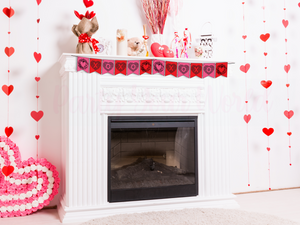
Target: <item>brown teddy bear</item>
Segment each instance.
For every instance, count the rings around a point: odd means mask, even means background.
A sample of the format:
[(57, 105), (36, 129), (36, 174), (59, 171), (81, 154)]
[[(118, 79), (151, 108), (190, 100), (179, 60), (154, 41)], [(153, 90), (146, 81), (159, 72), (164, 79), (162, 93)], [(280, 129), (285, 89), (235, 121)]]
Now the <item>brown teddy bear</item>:
[(145, 48), (142, 40), (137, 37), (133, 37), (133, 38), (128, 39), (128, 56), (145, 56), (146, 54)]
[(95, 18), (94, 16), (90, 21), (87, 17), (82, 17), (81, 20), (78, 25), (73, 25), (72, 30), (75, 35), (79, 38), (78, 43), (76, 49), (76, 53), (83, 54), (95, 54), (95, 52), (99, 51), (98, 47), (97, 46), (98, 41), (92, 38), (91, 38), (93, 34), (95, 34), (99, 27), (96, 16)]

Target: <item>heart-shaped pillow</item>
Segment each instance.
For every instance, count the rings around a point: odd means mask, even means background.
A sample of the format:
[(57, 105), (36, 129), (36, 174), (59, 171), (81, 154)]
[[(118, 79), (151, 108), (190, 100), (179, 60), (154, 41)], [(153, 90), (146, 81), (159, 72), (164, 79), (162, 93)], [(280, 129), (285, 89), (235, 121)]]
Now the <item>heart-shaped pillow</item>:
[(151, 46), (151, 51), (153, 55), (153, 56), (158, 57), (164, 57), (163, 53), (164, 49), (164, 47), (160, 45), (161, 44), (155, 42), (155, 44), (154, 42)]
[(0, 166), (1, 170), (0, 175), (0, 217), (5, 217), (24, 216), (32, 213), (42, 208), (50, 203), (50, 202), (58, 192), (58, 189), (60, 180), (55, 166), (50, 163), (45, 159), (40, 159), (36, 160), (31, 158), (25, 161), (21, 161), (21, 157), (19, 149), (9, 138), (2, 136), (0, 138)]

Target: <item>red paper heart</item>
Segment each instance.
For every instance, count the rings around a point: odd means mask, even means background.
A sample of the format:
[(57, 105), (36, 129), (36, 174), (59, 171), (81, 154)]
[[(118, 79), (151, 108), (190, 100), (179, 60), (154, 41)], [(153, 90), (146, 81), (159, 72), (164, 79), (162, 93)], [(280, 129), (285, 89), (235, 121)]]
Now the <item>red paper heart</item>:
[(6, 47), (5, 50), (6, 55), (9, 57), (13, 54), (15, 50), (14, 49), (13, 47)]
[(40, 98), (39, 97), (37, 94), (36, 98)]
[(8, 17), (10, 18), (14, 15), (14, 11), (11, 7), (9, 8), (8, 9), (7, 7), (3, 9), (3, 13)]
[(5, 133), (7, 137), (11, 136), (11, 135), (13, 132), (13, 128), (11, 127), (6, 127), (5, 129)]
[(247, 38), (247, 35), (243, 35), (242, 38), (245, 39)]
[(250, 68), (250, 64), (246, 63), (248, 64), (242, 65), (240, 66), (240, 70), (245, 73), (247, 73)]
[(14, 86), (13, 85), (7, 86), (8, 85), (3, 85), (2, 88), (3, 92), (7, 95), (9, 96), (14, 89)]
[(37, 19), (37, 23), (41, 22), (40, 21), (40, 19)]
[(287, 27), (289, 23), (288, 20), (284, 20), (283, 18), (282, 22), (285, 28)]
[(292, 134), (292, 132), (287, 132), (287, 135), (291, 136)]
[(284, 114), (289, 120), (293, 115), (294, 115), (294, 114), (293, 110), (288, 111), (286, 110), (285, 109)]
[(39, 6), (42, 0), (36, 0), (36, 1)]
[(31, 117), (38, 122), (43, 116), (44, 115), (43, 111), (35, 112), (37, 111), (32, 111), (31, 113)]
[(40, 77), (35, 77), (35, 79), (38, 83), (40, 81)]
[(153, 56), (158, 57), (164, 57), (163, 53), (164, 49), (160, 44), (155, 42), (155, 44), (154, 42), (151, 46), (151, 51), (153, 55)]
[(34, 52), (34, 57), (37, 63), (39, 63), (41, 59), (42, 56), (41, 53)]
[(163, 56), (169, 58), (173, 58), (174, 57), (174, 53), (173, 50), (169, 49), (169, 47), (165, 45), (162, 45), (163, 49), (164, 48), (163, 52)]
[(289, 85), (291, 84), (286, 84), (287, 87), (291, 86)]
[(248, 115), (244, 115), (244, 119), (247, 124), (251, 119), (251, 115), (249, 113)]
[(284, 66), (284, 69), (286, 73), (288, 73), (290, 69), (290, 64), (288, 64)]
[(267, 147), (267, 151), (270, 151), (270, 147)]
[(300, 6), (300, 1), (298, 4), (299, 8)]
[(94, 2), (91, 0), (83, 0), (84, 4), (86, 7), (87, 8), (93, 6)]
[(267, 56), (267, 52), (264, 52), (264, 55)]
[(260, 39), (265, 42), (269, 39), (270, 35), (269, 33), (265, 33), (267, 34), (262, 34), (260, 35)]
[(272, 128), (267, 129), (269, 128), (263, 128), (262, 130), (265, 135), (270, 136), (274, 131), (274, 129)]
[(261, 83), (262, 86), (266, 88), (266, 89), (272, 85), (272, 81), (269, 80), (267, 81), (262, 80)]
[(35, 138), (38, 140), (40, 137), (40, 135), (35, 135)]
[(6, 177), (13, 173), (14, 169), (14, 167), (12, 166), (5, 166), (2, 168), (2, 172)]

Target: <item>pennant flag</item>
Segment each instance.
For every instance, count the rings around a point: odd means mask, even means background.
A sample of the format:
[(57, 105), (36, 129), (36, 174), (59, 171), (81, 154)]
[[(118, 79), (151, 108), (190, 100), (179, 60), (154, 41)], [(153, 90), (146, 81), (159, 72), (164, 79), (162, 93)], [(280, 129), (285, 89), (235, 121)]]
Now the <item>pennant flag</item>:
[(77, 71), (79, 71), (83, 70), (88, 73), (89, 73), (89, 58), (79, 57), (77, 57)]
[(114, 73), (114, 60), (103, 60), (102, 69), (102, 74), (108, 73), (112, 75), (116, 75)]
[(190, 77), (190, 63), (178, 63), (178, 77), (184, 76), (188, 78)]
[(190, 78), (197, 77), (202, 78), (202, 63), (192, 63), (191, 66), (191, 74)]
[(127, 61), (122, 61), (116, 60), (115, 63), (115, 74), (121, 74), (119, 73), (126, 75), (126, 71)]
[(166, 61), (166, 65), (165, 76), (169, 75), (173, 75), (173, 76), (177, 77), (177, 62), (172, 62)]
[(220, 76), (222, 76), (227, 77), (227, 73), (228, 63), (226, 62), (222, 63), (216, 63), (216, 76), (215, 76), (216, 78)]
[(145, 73), (152, 74), (152, 60), (141, 60), (140, 63), (140, 73), (141, 75)]
[(99, 73), (100, 75), (101, 73), (101, 66), (102, 60), (100, 59), (92, 59), (91, 57), (90, 62), (90, 73), (95, 72)]
[(208, 76), (209, 76), (213, 78), (215, 77), (215, 64), (213, 63), (205, 63), (207, 64), (203, 64), (203, 78), (204, 78)]
[(165, 61), (159, 60), (153, 60), (153, 74), (158, 73), (164, 76), (165, 74)]
[(127, 61), (127, 75), (133, 74), (140, 75), (139, 70), (140, 65), (140, 61), (138, 60), (129, 60), (131, 61)]

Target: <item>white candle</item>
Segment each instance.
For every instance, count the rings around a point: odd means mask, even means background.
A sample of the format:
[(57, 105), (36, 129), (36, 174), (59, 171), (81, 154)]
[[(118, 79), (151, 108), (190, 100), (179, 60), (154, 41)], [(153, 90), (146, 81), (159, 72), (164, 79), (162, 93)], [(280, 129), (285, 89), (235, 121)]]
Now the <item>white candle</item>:
[(127, 41), (127, 30), (123, 29), (118, 29), (117, 32), (117, 38), (116, 36), (117, 44), (117, 55), (123, 55), (127, 56), (127, 53), (128, 49), (127, 51), (128, 46)]

